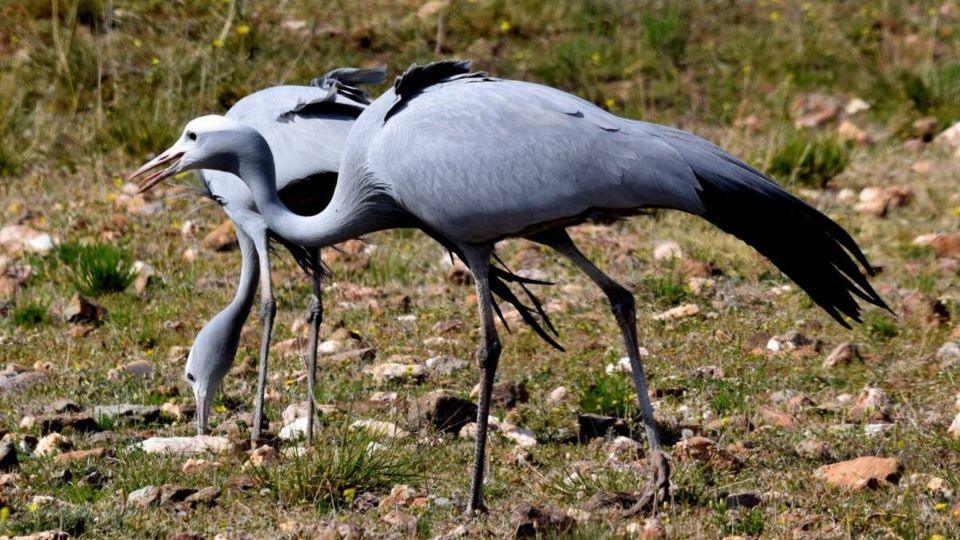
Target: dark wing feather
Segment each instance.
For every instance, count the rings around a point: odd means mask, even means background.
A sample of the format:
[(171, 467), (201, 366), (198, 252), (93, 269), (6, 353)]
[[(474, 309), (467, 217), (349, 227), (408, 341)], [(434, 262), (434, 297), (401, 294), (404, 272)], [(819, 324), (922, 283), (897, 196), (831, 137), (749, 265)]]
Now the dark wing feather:
[(394, 83), (395, 101), (384, 117), (384, 123), (402, 108), (403, 104), (422, 91), (429, 87), (452, 78), (462, 76), (484, 78), (488, 77), (485, 72), (470, 72), (471, 62), (466, 60), (444, 60), (435, 62), (422, 66), (414, 63), (400, 75), (396, 79)]

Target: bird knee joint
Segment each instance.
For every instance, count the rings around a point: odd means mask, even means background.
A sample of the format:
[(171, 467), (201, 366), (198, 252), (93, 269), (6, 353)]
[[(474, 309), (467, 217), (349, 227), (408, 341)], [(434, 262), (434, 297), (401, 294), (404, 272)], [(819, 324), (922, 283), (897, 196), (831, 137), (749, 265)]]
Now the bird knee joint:
[(272, 320), (276, 313), (276, 305), (275, 301), (271, 299), (263, 303), (261, 307), (261, 320)]

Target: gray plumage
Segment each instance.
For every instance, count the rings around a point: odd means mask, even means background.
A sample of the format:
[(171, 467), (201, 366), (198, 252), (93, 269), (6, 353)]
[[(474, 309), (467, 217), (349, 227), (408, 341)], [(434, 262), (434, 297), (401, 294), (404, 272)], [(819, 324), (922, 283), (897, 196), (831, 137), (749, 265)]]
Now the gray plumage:
[(258, 208), (272, 230), (289, 241), (308, 246), (329, 245), (379, 229), (417, 226), (458, 246), (475, 277), (481, 324), (481, 346), (477, 354), (481, 372), (478, 432), (468, 510), (482, 510), (483, 467), (491, 391), (501, 348), (493, 316), (489, 260), (497, 240), (518, 235), (549, 246), (568, 258), (605, 292), (623, 336), (646, 429), (653, 474), (636, 508), (647, 508), (666, 496), (670, 469), (660, 444), (638, 348), (633, 295), (591, 263), (571, 241), (564, 228), (594, 217), (627, 216), (649, 208), (670, 208), (701, 216), (756, 248), (808, 292), (815, 301), (844, 325), (843, 316), (859, 321), (858, 297), (881, 307), (887, 307), (863, 276), (873, 271), (857, 245), (841, 227), (729, 153), (692, 134), (667, 127), (619, 118), (571, 94), (541, 85), (470, 74), (465, 63), (440, 63), (408, 70), (389, 91), (373, 102), (360, 116), (348, 136), (332, 201), (321, 214), (300, 217), (284, 207), (275, 189), (274, 167), (269, 148), (256, 131), (217, 116), (202, 117), (187, 124), (184, 138), (147, 167), (184, 157), (159, 176), (199, 165), (237, 173), (251, 189)]

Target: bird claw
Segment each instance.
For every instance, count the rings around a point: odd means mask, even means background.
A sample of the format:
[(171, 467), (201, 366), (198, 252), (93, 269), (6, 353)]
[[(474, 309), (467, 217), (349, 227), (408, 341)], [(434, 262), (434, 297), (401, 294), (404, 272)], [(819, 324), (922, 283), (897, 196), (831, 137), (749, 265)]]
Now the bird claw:
[(653, 475), (641, 491), (639, 500), (622, 514), (625, 518), (633, 517), (648, 510), (655, 512), (658, 504), (667, 499), (669, 495), (669, 479), (670, 471), (668, 459), (662, 451), (653, 451), (650, 458)]

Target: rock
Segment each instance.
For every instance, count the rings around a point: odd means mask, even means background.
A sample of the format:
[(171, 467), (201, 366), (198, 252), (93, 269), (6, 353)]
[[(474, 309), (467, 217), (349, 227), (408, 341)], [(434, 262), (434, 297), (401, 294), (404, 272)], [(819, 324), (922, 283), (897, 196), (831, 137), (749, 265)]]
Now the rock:
[(207, 248), (219, 252), (230, 251), (240, 247), (236, 238), (233, 222), (229, 220), (225, 220), (219, 225), (208, 233), (202, 240), (202, 245)]
[(787, 410), (791, 413), (797, 413), (809, 408), (816, 406), (815, 402), (805, 394), (797, 394), (789, 399), (787, 403)]
[(441, 355), (428, 358), (425, 363), (426, 367), (435, 375), (444, 376), (452, 375), (456, 371), (466, 368), (469, 364), (467, 362), (448, 355)]
[(951, 341), (943, 344), (938, 350), (936, 354), (936, 358), (940, 362), (942, 367), (946, 367), (955, 365), (960, 362), (960, 343), (955, 341)]
[(607, 463), (619, 466), (633, 463), (643, 458), (644, 448), (641, 443), (628, 437), (622, 436), (619, 436), (604, 445), (604, 453), (607, 454)]
[(682, 440), (674, 446), (674, 456), (679, 462), (692, 460), (704, 463), (712, 468), (734, 472), (738, 472), (742, 466), (742, 461), (737, 456), (726, 450), (718, 447), (713, 441), (704, 437), (694, 436)]
[(133, 283), (134, 289), (138, 296), (142, 296), (146, 293), (148, 289), (162, 282), (163, 280), (154, 267), (142, 261), (135, 261), (133, 264), (133, 269), (136, 275)]
[(147, 454), (174, 455), (188, 455), (214, 453), (228, 453), (234, 451), (234, 445), (228, 438), (217, 436), (200, 435), (193, 437), (152, 437), (142, 441), (139, 445)]
[(857, 490), (867, 487), (874, 488), (892, 483), (898, 483), (902, 470), (902, 466), (897, 459), (868, 456), (819, 467), (814, 473), (815, 477), (823, 480), (829, 484), (837, 486), (851, 488)]
[(960, 233), (943, 233), (933, 235), (926, 243), (933, 251), (938, 258), (960, 258)]
[(47, 415), (36, 419), (36, 422), (40, 427), (41, 434), (48, 434), (54, 432), (61, 432), (68, 428), (72, 429), (77, 432), (87, 433), (100, 431), (100, 427), (93, 417), (83, 414), (72, 413), (68, 414)]
[(525, 466), (533, 464), (533, 457), (529, 450), (521, 446), (517, 446), (505, 455), (502, 459), (503, 462), (509, 465), (518, 466)]
[(73, 413), (78, 413), (83, 409), (72, 400), (66, 399), (59, 399), (50, 404), (50, 410), (56, 414)]
[(915, 135), (923, 141), (928, 142), (934, 139), (938, 125), (938, 120), (934, 117), (924, 117), (913, 121), (912, 126), (913, 134)]
[(652, 317), (656, 321), (669, 322), (676, 321), (695, 316), (700, 313), (700, 308), (695, 304), (684, 304), (665, 311)]
[(168, 350), (167, 357), (167, 361), (174, 364), (179, 364), (186, 361), (189, 355), (190, 347), (182, 346), (173, 346)]
[(160, 410), (161, 415), (168, 418), (182, 421), (185, 420), (189, 420), (194, 417), (196, 413), (196, 409), (195, 405), (189, 404), (181, 404), (168, 401), (161, 405)]
[(248, 460), (243, 467), (244, 470), (251, 467), (261, 468), (268, 465), (276, 463), (279, 459), (279, 455), (276, 449), (266, 444), (255, 449), (251, 454)]
[(618, 508), (622, 510), (628, 509), (637, 503), (640, 497), (636, 494), (625, 492), (617, 492), (602, 490), (593, 494), (583, 506), (583, 509), (589, 512), (593, 512), (610, 508)]
[(728, 509), (737, 508), (753, 508), (761, 504), (762, 500), (760, 496), (752, 492), (740, 492), (742, 493), (728, 495), (724, 497), (724, 500)]
[(62, 450), (68, 449), (72, 447), (71, 441), (67, 438), (62, 436), (58, 433), (54, 432), (41, 437), (38, 442), (33, 453), (38, 456), (50, 456), (58, 453)]
[(860, 112), (870, 109), (870, 105), (862, 99), (858, 97), (855, 97), (850, 99), (844, 107), (844, 110), (847, 115), (855, 115)]
[(616, 431), (615, 428), (618, 422), (618, 418), (589, 413), (584, 414), (578, 414), (578, 438), (582, 443), (598, 437), (604, 438), (611, 431)]
[[(529, 394), (524, 382), (519, 381), (509, 380), (494, 385), (491, 392), (491, 404), (495, 407), (501, 407), (511, 409), (520, 403), (526, 403), (529, 399)], [(474, 399), (478, 398), (480, 393), (480, 384), (478, 383), (471, 391), (470, 397)]]
[(853, 406), (849, 411), (847, 417), (847, 422), (856, 423), (866, 420), (872, 423), (890, 422), (894, 409), (894, 403), (884, 390), (876, 386), (866, 385), (857, 398)]
[(395, 424), (391, 422), (366, 419), (355, 421), (350, 425), (351, 429), (363, 429), (372, 435), (377, 437), (398, 438), (405, 438), (410, 436), (410, 433), (400, 428)]
[(160, 497), (159, 502), (160, 506), (165, 506), (183, 502), (189, 497), (197, 493), (197, 489), (171, 484), (165, 484), (160, 487)]
[(396, 509), (391, 511), (381, 518), (382, 522), (390, 526), (406, 532), (406, 534), (412, 535), (416, 530), (417, 522), (417, 518), (411, 515)]
[(19, 462), (15, 445), (11, 442), (0, 442), (0, 471), (4, 471), (6, 472), (16, 470), (19, 466)]
[[(308, 419), (305, 415), (283, 426), (277, 436), (282, 440), (289, 441), (301, 439), (306, 437), (308, 426)], [(313, 428), (314, 430), (314, 437), (320, 434), (320, 422), (315, 419)]]
[(814, 346), (816, 342), (798, 331), (789, 331), (783, 335), (773, 337), (769, 339), (766, 346), (767, 350), (772, 352), (791, 351), (808, 346)]
[(859, 196), (859, 202), (855, 205), (855, 209), (863, 214), (875, 217), (885, 217), (889, 210), (902, 207), (909, 205), (913, 198), (913, 191), (909, 187), (903, 186), (890, 186), (888, 187), (868, 187), (863, 189)]
[(203, 459), (195, 459), (191, 458), (186, 460), (181, 468), (182, 473), (188, 475), (194, 475), (201, 474), (208, 471), (220, 469), (220, 463), (210, 461)]
[(656, 241), (653, 253), (653, 257), (655, 261), (661, 261), (675, 259), (683, 259), (685, 255), (682, 249), (678, 243), (673, 241)]
[(836, 119), (844, 108), (844, 101), (839, 97), (816, 93), (812, 93), (799, 96), (795, 99), (791, 109), (791, 113), (794, 119), (796, 129), (806, 129), (819, 127)]
[(938, 499), (944, 501), (952, 500), (954, 496), (954, 491), (950, 483), (943, 478), (928, 474), (916, 473), (909, 476), (907, 484), (911, 486), (916, 486), (920, 487)]
[(530, 430), (526, 428), (517, 426), (510, 426), (509, 428), (503, 427), (500, 431), (503, 436), (513, 441), (522, 448), (529, 448), (537, 445), (537, 441), (534, 433)]
[(936, 136), (935, 141), (936, 143), (945, 145), (950, 148), (956, 148), (960, 147), (960, 122), (957, 122)]
[(554, 509), (534, 506), (530, 504), (524, 504), (512, 512), (510, 518), (510, 524), (513, 531), (513, 536), (517, 538), (536, 537), (541, 535), (555, 537), (563, 536), (572, 533), (576, 527), (576, 521), (571, 517)]
[(769, 407), (761, 407), (759, 412), (764, 423), (771, 426), (785, 428), (789, 428), (793, 427), (794, 420), (792, 416), (788, 414)]
[(431, 426), (435, 429), (450, 433), (458, 433), (464, 425), (476, 419), (477, 413), (477, 406), (472, 402), (455, 396), (452, 392), (445, 390), (437, 390), (424, 395), (417, 399), (407, 410), (407, 422), (412, 430), (419, 430), (426, 426)]
[(65, 463), (76, 461), (84, 461), (92, 459), (99, 459), (105, 457), (108, 453), (107, 449), (100, 447), (86, 450), (79, 450), (60, 454), (55, 458), (58, 462)]
[(725, 372), (723, 368), (715, 365), (710, 365), (708, 366), (702, 366), (694, 369), (690, 375), (692, 379), (713, 380), (722, 380), (725, 376)]
[(21, 451), (26, 454), (32, 454), (34, 451), (39, 440), (35, 435), (26, 434), (21, 437), (19, 445)]
[(446, 279), (448, 283), (456, 285), (469, 285), (472, 281), (472, 276), (466, 264), (458, 257), (446, 251), (439, 261), (441, 270), (446, 273)]
[(570, 392), (568, 388), (564, 386), (559, 386), (550, 392), (547, 397), (547, 404), (554, 406), (559, 406), (567, 403), (570, 399)]
[(48, 374), (42, 371), (30, 371), (16, 372), (9, 370), (5, 370), (0, 373), (0, 391), (11, 391), (22, 390), (47, 381), (49, 378)]
[(873, 143), (872, 137), (864, 130), (848, 120), (844, 120), (838, 125), (837, 134), (841, 140), (850, 141), (861, 147), (868, 146)]
[(197, 506), (201, 505), (212, 506), (221, 495), (221, 490), (215, 487), (210, 486), (201, 489), (183, 499), (184, 502), (193, 506)]
[[(478, 426), (476, 422), (469, 422), (462, 427), (458, 434), (459, 438), (476, 440)], [(488, 432), (496, 432), (500, 431), (500, 422), (496, 417), (491, 415), (492, 416), (488, 416)]]
[(249, 491), (255, 488), (260, 484), (257, 478), (249, 475), (240, 474), (228, 477), (226, 481), (223, 484), (223, 488), (228, 492), (244, 492)]
[(63, 313), (64, 318), (68, 323), (75, 324), (87, 324), (98, 325), (102, 323), (107, 313), (106, 309), (83, 296), (77, 293), (70, 300)]
[(862, 362), (863, 359), (860, 352), (859, 347), (856, 343), (846, 342), (835, 347), (824, 361), (822, 365), (823, 369), (831, 369), (843, 365), (848, 365), (854, 362)]
[(116, 405), (107, 405), (94, 407), (94, 416), (98, 419), (106, 419), (121, 424), (130, 425), (155, 423), (159, 420), (161, 412), (161, 407), (130, 404), (118, 404)]
[(14, 255), (23, 251), (42, 254), (50, 251), (54, 246), (53, 238), (48, 234), (37, 231), (25, 225), (7, 225), (0, 228), (0, 246), (7, 254)]
[(417, 364), (404, 364), (388, 362), (364, 369), (364, 373), (372, 375), (376, 383), (381, 385), (388, 382), (418, 382), (423, 380), (427, 374), (427, 370), (425, 366)]
[(158, 506), (160, 501), (161, 493), (161, 489), (153, 485), (149, 485), (132, 492), (128, 494), (126, 501), (127, 505), (131, 505), (141, 509)]
[(830, 453), (828, 445), (822, 441), (815, 439), (804, 439), (797, 444), (794, 448), (794, 450), (799, 456), (807, 459), (820, 460), (827, 459), (830, 457)]
[(948, 429), (948, 434), (952, 436), (955, 439), (960, 439), (960, 412), (954, 418), (951, 424)]
[[(136, 381), (141, 382), (151, 377), (153, 372), (153, 366), (150, 362), (142, 360), (137, 360), (112, 369), (108, 373), (108, 379), (113, 380), (118, 380), (124, 376), (132, 376)], [(160, 414), (158, 409), (157, 414)]]
[(418, 496), (417, 491), (411, 486), (404, 484), (394, 485), (388, 495), (379, 501), (378, 507), (381, 513), (403, 507), (409, 507)]

